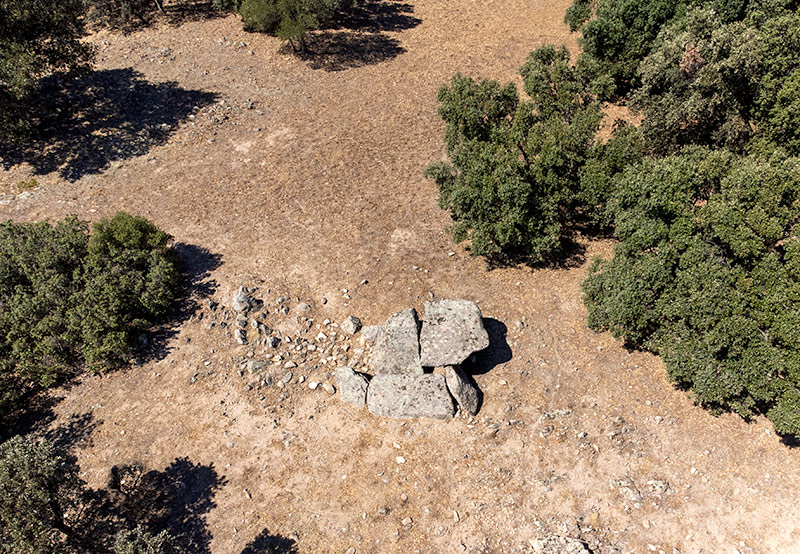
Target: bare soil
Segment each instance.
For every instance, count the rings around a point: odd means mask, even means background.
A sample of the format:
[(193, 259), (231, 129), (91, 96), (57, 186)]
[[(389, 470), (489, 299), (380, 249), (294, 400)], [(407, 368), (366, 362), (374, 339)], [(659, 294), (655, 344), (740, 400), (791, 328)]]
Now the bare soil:
[[(589, 331), (580, 290), (591, 257), (610, 254), (612, 243), (586, 240), (563, 268), (489, 268), (448, 237), (449, 214), (438, 208), (436, 186), (421, 175), (425, 165), (444, 156), (436, 90), (455, 73), (520, 82), (517, 71), (532, 48), (547, 43), (577, 44), (561, 20), (569, 1), (488, 0), (483, 2), (418, 0), (413, 4), (367, 5), (361, 20), (312, 41), (316, 56), (294, 57), (275, 38), (243, 32), (236, 16), (161, 23), (128, 36), (102, 32), (89, 38), (99, 48), (95, 74), (83, 82), (92, 88), (69, 99), (83, 114), (76, 119), (54, 117), (52, 131), (30, 149), (16, 153), (0, 176), (0, 218), (27, 221), (75, 215), (93, 221), (121, 210), (146, 216), (173, 235), (190, 268), (196, 306), (154, 335), (144, 363), (103, 376), (88, 376), (54, 394), (50, 429), (73, 443), (86, 481), (104, 487), (110, 466), (136, 461), (173, 477), (180, 507), (172, 514), (174, 527), (187, 533), (187, 552), (288, 552), (529, 552), (532, 539), (554, 534), (582, 539), (596, 552), (800, 553), (800, 452), (782, 442), (763, 417), (747, 422), (731, 414), (712, 416), (670, 383), (658, 357), (627, 350), (610, 336)], [(280, 294), (312, 305), (312, 334), (355, 313), (366, 324), (380, 324), (392, 313), (434, 297), (475, 299), (492, 323), (494, 344), (474, 375), (485, 396), (478, 417), (445, 421), (379, 419), (307, 384), (311, 380), (331, 383), (332, 364), (300, 364), (288, 386), (253, 387), (237, 372), (251, 347), (235, 344), (219, 307), (212, 313), (202, 302), (206, 294), (225, 307), (239, 285), (256, 286), (272, 311), (266, 322), (291, 334), (304, 321), (273, 312)]]

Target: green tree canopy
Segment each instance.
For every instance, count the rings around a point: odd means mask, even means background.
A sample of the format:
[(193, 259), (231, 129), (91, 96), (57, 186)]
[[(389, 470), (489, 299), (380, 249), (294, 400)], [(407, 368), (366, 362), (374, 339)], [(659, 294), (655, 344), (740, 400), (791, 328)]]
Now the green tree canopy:
[(32, 108), (35, 101), (40, 79), (55, 72), (77, 71), (86, 69), (92, 58), (92, 48), (80, 40), (84, 33), (83, 15), (84, 11), (83, 0), (4, 0), (0, 5), (0, 141), (7, 142), (24, 138), (31, 130), (33, 122)]
[(588, 156), (601, 120), (600, 107), (588, 90), (578, 71), (569, 64), (569, 51), (547, 46), (532, 52), (521, 71), (529, 101), (521, 101), (513, 84), (502, 86), (494, 81), (479, 81), (458, 75), (439, 92), (440, 114), (447, 124), (445, 141), (450, 162), (432, 163), (425, 174), (435, 180), (440, 190), (439, 205), (451, 210), (455, 223), (452, 230), (457, 241), (468, 239), (474, 254), (519, 256), (534, 262), (542, 261), (561, 246), (565, 224), (579, 204), (579, 172)]
[(800, 287), (800, 160), (775, 154), (769, 160), (755, 155), (742, 159), (724, 150), (714, 151), (694, 147), (662, 160), (649, 159), (619, 175), (615, 195), (609, 204), (619, 242), (611, 261), (596, 264), (584, 286), (591, 328), (610, 330), (614, 336), (662, 354), (671, 378), (692, 389), (698, 402), (714, 409), (732, 409), (745, 417), (765, 412), (780, 433), (800, 435)]

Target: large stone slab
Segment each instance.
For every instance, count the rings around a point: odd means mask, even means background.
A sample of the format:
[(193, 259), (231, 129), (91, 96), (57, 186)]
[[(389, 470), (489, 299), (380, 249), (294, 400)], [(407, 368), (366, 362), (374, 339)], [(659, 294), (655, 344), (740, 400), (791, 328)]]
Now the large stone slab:
[(423, 417), (437, 419), (445, 419), (453, 417), (455, 410), (452, 398), (448, 392), (444, 376), (436, 374), (425, 374), (421, 375), (376, 375), (370, 382), (367, 392), (367, 408), (374, 414), (379, 416), (401, 418), (414, 418)]
[(365, 405), (368, 382), (364, 375), (356, 372), (349, 367), (342, 366), (336, 369), (335, 374), (338, 388), (343, 401), (361, 407)]
[(394, 314), (389, 318), (383, 327), (383, 331), (379, 333), (372, 351), (371, 364), (375, 375), (398, 374), (424, 374), (420, 360), (419, 329), (419, 321), (415, 310), (411, 308)]
[(479, 394), (477, 388), (470, 383), (464, 373), (457, 367), (450, 366), (446, 370), (445, 377), (448, 390), (461, 408), (463, 410), (473, 416), (477, 414), (479, 403)]
[(426, 367), (430, 367), (461, 364), (473, 353), (489, 347), (489, 338), (484, 326), (480, 310), (474, 302), (463, 300), (436, 300), (425, 303), (425, 316), (420, 334), (421, 364)]

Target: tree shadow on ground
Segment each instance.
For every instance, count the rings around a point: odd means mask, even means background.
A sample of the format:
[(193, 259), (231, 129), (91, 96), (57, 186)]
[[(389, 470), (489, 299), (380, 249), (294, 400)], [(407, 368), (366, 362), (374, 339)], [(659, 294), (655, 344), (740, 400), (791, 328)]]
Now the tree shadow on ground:
[(144, 2), (140, 0), (127, 10), (118, 5), (107, 3), (100, 9), (90, 9), (87, 18), (90, 30), (98, 30), (106, 28), (128, 34), (145, 29), (158, 22), (162, 22), (172, 26), (178, 26), (184, 23), (224, 17), (228, 15), (226, 11), (215, 8), (211, 0), (179, 0), (163, 2), (163, 11), (159, 11), (155, 1)]
[[(313, 69), (321, 69), (327, 71), (338, 71), (382, 63), (407, 52), (398, 39), (386, 35), (387, 32), (398, 32), (416, 27), (423, 21), (413, 16), (414, 6), (408, 3), (383, 0), (365, 0), (347, 11), (339, 14), (328, 28), (311, 33), (307, 37), (305, 50), (296, 53)], [(290, 50), (287, 44), (283, 51)]]
[(547, 268), (552, 269), (571, 269), (579, 267), (586, 262), (586, 246), (580, 239), (579, 234), (569, 231), (562, 239), (561, 245), (550, 253), (541, 261), (533, 262), (529, 258), (522, 254), (511, 252), (502, 252), (485, 256), (487, 270), (516, 266), (522, 268), (526, 267), (532, 270)]
[(217, 282), (211, 278), (211, 272), (222, 264), (222, 256), (211, 252), (205, 248), (190, 244), (177, 243), (174, 248), (181, 262), (184, 278), (181, 294), (163, 323), (152, 329), (148, 334), (148, 339), (139, 352), (139, 363), (149, 360), (161, 360), (167, 357), (173, 349), (167, 345), (177, 335), (182, 324), (189, 320), (200, 308), (200, 301), (213, 295), (217, 287)]
[(292, 539), (276, 534), (272, 534), (265, 528), (255, 539), (246, 545), (241, 554), (298, 554), (296, 542)]
[(383, 32), (397, 32), (413, 28), (421, 24), (422, 20), (413, 16), (414, 9), (413, 5), (403, 2), (380, 0), (365, 0), (339, 16), (336, 20), (335, 26), (339, 28), (362, 32), (378, 33)]
[(44, 432), (43, 436), (58, 447), (67, 449), (72, 448), (77, 448), (84, 449), (92, 445), (92, 434), (103, 421), (101, 420), (96, 420), (92, 412), (88, 411), (81, 414), (75, 413), (71, 414), (66, 422)]
[(511, 360), (513, 356), (512, 351), (506, 340), (507, 334), (507, 326), (502, 322), (493, 318), (483, 318), (484, 326), (489, 336), (489, 346), (485, 349), (475, 354), (474, 361), (470, 363), (465, 364), (464, 368), (466, 373), (473, 375), (480, 375), (488, 372), (498, 365), (505, 363)]
[(298, 57), (306, 61), (311, 68), (333, 72), (376, 64), (394, 58), (406, 51), (397, 39), (378, 33), (363, 33), (343, 31), (321, 31), (308, 37), (306, 50), (297, 53)]
[(216, 8), (211, 0), (184, 0), (165, 3), (163, 17), (169, 25), (177, 26), (187, 22), (214, 19), (227, 16), (227, 12)]
[[(103, 511), (106, 515), (106, 519), (115, 522), (114, 534), (124, 527), (132, 528), (139, 524), (154, 533), (166, 530), (177, 539), (179, 551), (201, 554), (210, 553), (211, 535), (204, 518), (216, 505), (214, 498), (218, 490), (227, 484), (227, 480), (218, 475), (212, 464), (208, 465), (195, 464), (187, 458), (177, 458), (163, 471), (145, 471), (140, 464), (131, 464), (112, 467), (109, 474), (108, 493), (104, 500)], [(104, 536), (113, 534), (105, 531)]]
[(55, 77), (45, 79), (39, 98), (44, 99), (36, 109), (36, 129), (33, 140), (23, 145), (0, 147), (0, 157), (5, 168), (27, 161), (38, 175), (58, 171), (64, 178), (74, 181), (88, 174), (98, 173), (107, 168), (112, 161), (128, 159), (147, 153), (151, 148), (166, 143), (179, 123), (190, 115), (195, 109), (211, 104), (218, 98), (214, 93), (183, 89), (174, 82), (151, 83), (142, 78), (142, 74), (130, 68), (95, 71), (85, 76), (66, 79)]

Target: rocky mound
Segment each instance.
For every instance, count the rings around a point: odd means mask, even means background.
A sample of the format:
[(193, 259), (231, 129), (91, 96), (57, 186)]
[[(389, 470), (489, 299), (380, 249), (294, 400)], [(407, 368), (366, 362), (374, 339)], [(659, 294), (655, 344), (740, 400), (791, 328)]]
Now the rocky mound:
[(382, 326), (368, 327), (363, 330), (364, 341), (374, 343), (369, 365), (373, 372), (372, 376), (355, 372), (351, 367), (341, 367), (336, 370), (337, 384), (344, 401), (360, 406), (366, 405), (373, 414), (386, 417), (448, 419), (455, 414), (456, 405), (473, 416), (478, 412), (481, 393), (460, 367), (472, 354), (488, 347), (489, 341), (480, 310), (474, 302), (463, 300), (437, 300), (425, 303), (425, 317), (421, 323), (413, 307), (394, 314)]

